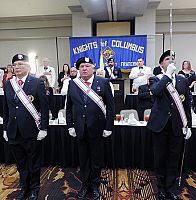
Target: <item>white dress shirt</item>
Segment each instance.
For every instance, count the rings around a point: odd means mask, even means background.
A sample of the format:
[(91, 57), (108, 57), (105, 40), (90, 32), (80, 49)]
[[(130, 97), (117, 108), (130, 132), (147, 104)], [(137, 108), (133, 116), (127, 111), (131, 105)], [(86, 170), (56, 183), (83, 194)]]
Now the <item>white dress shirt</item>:
[(3, 86), (3, 82), (1, 81), (3, 81), (4, 71), (5, 70), (0, 69), (0, 86), (1, 88)]
[[(44, 66), (41, 67), (40, 66), (36, 74), (36, 75), (38, 78), (43, 75), (45, 75), (47, 78), (49, 82), (50, 87), (54, 87), (55, 86), (56, 76), (55, 69), (53, 67), (47, 66), (47, 69), (44, 69)], [(45, 74), (46, 73), (48, 74)]]
[(110, 78), (111, 76), (111, 79), (116, 79), (115, 75), (113, 73), (114, 69), (114, 65), (112, 68), (108, 67), (106, 67), (106, 68), (108, 72)]
[[(141, 85), (147, 84), (148, 75), (152, 74), (151, 68), (146, 66), (142, 66), (142, 69), (141, 69), (138, 67), (136, 67), (132, 68), (130, 75), (129, 73), (129, 78), (132, 79), (133, 79), (133, 88), (137, 88), (136, 89)], [(144, 73), (144, 75), (142, 76), (138, 76), (138, 73)]]
[(68, 88), (69, 84), (69, 81), (72, 79), (70, 78), (66, 78), (63, 82), (63, 86), (61, 90), (61, 95), (67, 95)]

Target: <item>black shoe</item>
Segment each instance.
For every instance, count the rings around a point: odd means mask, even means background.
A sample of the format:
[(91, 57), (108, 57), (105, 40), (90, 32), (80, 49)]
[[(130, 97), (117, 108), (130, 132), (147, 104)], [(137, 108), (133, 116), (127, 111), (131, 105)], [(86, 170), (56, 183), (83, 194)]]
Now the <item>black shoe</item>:
[(30, 194), (28, 200), (37, 200), (38, 199), (38, 195), (39, 191), (37, 190), (33, 190), (29, 192), (31, 193)]
[(21, 189), (20, 192), (15, 199), (18, 200), (26, 200), (28, 196), (28, 191), (24, 189)]
[(78, 191), (77, 199), (79, 200), (83, 200), (86, 196), (88, 192), (89, 188), (89, 186), (87, 185), (82, 185), (79, 192)]
[(166, 199), (171, 200), (180, 200), (180, 198), (175, 194), (171, 192), (167, 192), (166, 195)]
[(100, 194), (99, 190), (97, 186), (93, 186), (92, 189), (92, 199), (95, 200), (99, 200), (100, 196)]
[(159, 192), (158, 195), (158, 200), (166, 200), (166, 197), (164, 193), (163, 192)]

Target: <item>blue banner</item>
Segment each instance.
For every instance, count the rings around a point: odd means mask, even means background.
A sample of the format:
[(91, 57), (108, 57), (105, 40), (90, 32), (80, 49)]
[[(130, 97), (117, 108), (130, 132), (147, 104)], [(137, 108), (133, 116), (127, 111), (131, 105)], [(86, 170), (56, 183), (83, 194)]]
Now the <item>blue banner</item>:
[(104, 37), (70, 37), (70, 58), (71, 66), (75, 66), (76, 61), (81, 57), (88, 57), (92, 59), (95, 64), (95, 68), (103, 67), (103, 65), (107, 67), (107, 62), (108, 58), (113, 57), (115, 64), (117, 68), (125, 69), (130, 69), (133, 67), (137, 66), (137, 58), (143, 58), (145, 63), (146, 63), (147, 35), (139, 35), (137, 36), (126, 36)]

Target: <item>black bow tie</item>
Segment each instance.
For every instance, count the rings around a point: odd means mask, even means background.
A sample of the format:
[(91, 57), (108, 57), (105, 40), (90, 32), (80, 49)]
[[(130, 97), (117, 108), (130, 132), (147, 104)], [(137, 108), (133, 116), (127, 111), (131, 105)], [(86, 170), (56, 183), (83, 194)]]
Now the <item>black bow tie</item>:
[(141, 67), (140, 65), (139, 69), (143, 69), (142, 65)]
[(44, 67), (44, 70), (47, 70), (48, 68), (49, 67)]

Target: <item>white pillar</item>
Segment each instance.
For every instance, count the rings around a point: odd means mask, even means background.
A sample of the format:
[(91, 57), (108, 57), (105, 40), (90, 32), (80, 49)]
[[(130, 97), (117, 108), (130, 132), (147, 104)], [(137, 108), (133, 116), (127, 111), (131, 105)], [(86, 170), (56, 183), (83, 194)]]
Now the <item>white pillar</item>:
[(75, 37), (85, 37), (92, 36), (92, 21), (89, 17), (88, 19), (83, 12), (72, 12), (72, 36)]
[(152, 70), (155, 66), (155, 63), (157, 63), (155, 59), (155, 37), (156, 13), (156, 9), (152, 8), (154, 9), (146, 9), (143, 15), (143, 16), (135, 18), (135, 35), (147, 35), (147, 52), (146, 65), (152, 68)]

